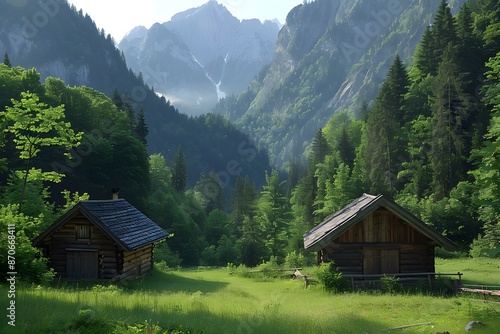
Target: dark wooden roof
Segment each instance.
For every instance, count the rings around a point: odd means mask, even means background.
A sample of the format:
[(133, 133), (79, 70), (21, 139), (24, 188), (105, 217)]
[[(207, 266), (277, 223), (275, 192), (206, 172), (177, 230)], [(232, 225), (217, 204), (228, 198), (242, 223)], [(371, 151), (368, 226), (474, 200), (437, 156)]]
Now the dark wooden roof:
[(59, 227), (64, 224), (80, 212), (84, 216), (97, 226), (113, 240), (123, 248), (127, 250), (133, 250), (166, 238), (168, 237), (168, 233), (124, 199), (116, 200), (93, 200), (81, 201), (65, 214), (33, 241), (34, 246), (39, 246), (43, 240)]
[(315, 251), (319, 251), (329, 243), (337, 238), (352, 227), (358, 223), (366, 216), (380, 207), (383, 207), (402, 219), (415, 229), (429, 238), (445, 249), (452, 251), (458, 250), (458, 246), (433, 228), (423, 222), (401, 206), (381, 195), (377, 196), (366, 194), (365, 194), (329, 217), (323, 222), (304, 235), (304, 246), (306, 250)]

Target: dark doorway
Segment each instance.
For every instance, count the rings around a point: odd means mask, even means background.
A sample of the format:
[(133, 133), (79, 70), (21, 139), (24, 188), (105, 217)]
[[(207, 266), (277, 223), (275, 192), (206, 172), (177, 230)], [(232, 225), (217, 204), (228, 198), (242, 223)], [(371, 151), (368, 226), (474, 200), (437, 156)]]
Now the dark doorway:
[(98, 279), (98, 251), (77, 251), (71, 250), (73, 251), (67, 251), (67, 277), (71, 279)]

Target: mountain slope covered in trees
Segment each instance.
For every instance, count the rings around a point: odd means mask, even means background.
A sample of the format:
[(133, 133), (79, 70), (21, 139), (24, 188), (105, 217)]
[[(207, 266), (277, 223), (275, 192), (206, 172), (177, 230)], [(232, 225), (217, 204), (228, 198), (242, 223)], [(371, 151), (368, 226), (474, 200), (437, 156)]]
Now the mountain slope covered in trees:
[[(264, 170), (270, 169), (265, 153), (255, 150), (251, 162), (243, 152), (254, 149), (249, 138), (223, 119), (212, 116), (203, 116), (192, 118), (182, 114), (165, 99), (160, 97), (138, 76), (128, 69), (123, 54), (115, 47), (111, 36), (98, 29), (90, 17), (69, 6), (66, 1), (47, 0), (38, 2), (0, 2), (0, 55), (7, 53), (13, 66), (34, 67), (40, 73), (42, 81), (51, 76), (61, 78), (68, 85), (86, 85), (111, 96), (119, 97), (123, 102), (121, 108), (134, 115), (134, 120), (139, 117), (141, 107), (149, 132), (147, 139), (149, 153), (162, 153), (170, 165), (180, 144), (186, 156), (189, 185), (194, 185), (202, 173), (216, 172), (227, 173), (227, 164), (233, 160), (238, 162), (242, 169), (242, 175), (249, 175), (260, 183), (264, 183)], [(235, 177), (231, 176), (230, 183), (234, 187)]]
[(431, 27), (426, 28), (413, 57), (413, 66), (405, 66), (399, 56), (394, 57), (386, 78), (379, 89), (373, 105), (357, 119), (344, 110), (331, 118), (325, 127), (316, 132), (306, 169), (301, 169), (299, 164), (293, 163), (290, 173), (293, 190), (291, 200), (294, 216), (294, 227), (304, 233), (329, 215), (365, 192), (390, 196), (428, 224), (433, 226), (476, 256), (500, 256), (500, 218), (497, 200), (499, 186), (498, 167), (498, 80), (500, 45), (500, 5), (495, 1), (472, 1), (461, 7), (457, 15), (453, 15), (446, 1), (441, 0)]
[[(250, 86), (247, 91), (238, 96), (231, 96), (222, 101), (214, 108), (214, 112), (225, 115), (269, 151), (274, 163), (279, 166), (286, 165), (291, 158), (304, 158), (318, 128), (323, 127), (331, 116), (344, 109), (359, 116), (364, 102), (369, 103), (374, 99), (395, 55), (399, 54), (404, 61), (410, 58), (420, 38), (430, 23), (438, 5), (436, 1), (421, 0), (417, 1), (376, 1), (319, 0), (299, 5), (288, 14), (286, 24), (279, 33), (273, 63)], [(451, 2), (454, 13), (464, 1), (460, 0)]]

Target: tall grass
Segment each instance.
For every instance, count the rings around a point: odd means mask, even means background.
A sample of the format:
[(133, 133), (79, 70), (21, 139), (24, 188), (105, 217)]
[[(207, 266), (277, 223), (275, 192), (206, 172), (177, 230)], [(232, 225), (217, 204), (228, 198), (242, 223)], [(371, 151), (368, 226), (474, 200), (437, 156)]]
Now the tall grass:
[[(434, 333), (447, 331), (451, 333), (463, 332), (468, 321), (479, 320), (487, 325), (475, 333), (497, 333), (500, 326), (500, 306), (495, 304), (477, 303), (463, 296), (439, 297), (424, 294), (414, 295), (404, 294), (358, 293), (328, 294), (319, 286), (312, 286), (305, 290), (302, 282), (286, 279), (280, 279), (260, 281), (254, 278), (244, 278), (231, 275), (224, 269), (216, 269), (168, 271), (157, 268), (153, 276), (142, 281), (137, 281), (126, 287), (102, 286), (61, 285), (49, 288), (43, 287), (19, 287), (16, 302), (16, 329), (10, 328), (4, 319), (0, 325), (0, 333), (134, 333), (139, 332), (138, 323), (143, 325), (141, 333), (159, 333), (159, 327), (170, 332), (183, 333), (374, 333), (385, 329), (403, 325), (433, 322), (429, 325), (407, 328), (404, 333)], [(437, 271), (448, 270), (463, 271), (466, 279), (470, 273), (462, 269), (453, 269), (456, 262), (456, 267), (475, 266), (472, 260), (446, 260), (437, 264)], [(481, 269), (488, 272), (484, 277), (491, 277), (491, 282), (500, 286), (499, 261), (489, 260), (490, 265), (482, 264)], [(1, 285), (0, 293), (6, 296), (6, 285)]]

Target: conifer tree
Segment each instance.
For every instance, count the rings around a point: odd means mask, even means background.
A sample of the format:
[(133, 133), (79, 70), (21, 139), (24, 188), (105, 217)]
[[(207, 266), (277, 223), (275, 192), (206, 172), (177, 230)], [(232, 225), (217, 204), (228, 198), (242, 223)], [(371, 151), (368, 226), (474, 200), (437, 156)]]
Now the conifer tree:
[(257, 208), (257, 218), (260, 223), (260, 228), (262, 231), (264, 240), (269, 252), (269, 256), (280, 257), (284, 256), (283, 252), (287, 244), (288, 237), (287, 234), (287, 229), (289, 218), (289, 211), (287, 199), (284, 195), (283, 184), (279, 179), (279, 175), (277, 170), (273, 170), (271, 173), (266, 175), (266, 183), (260, 197)]
[(500, 250), (500, 101), (498, 97), (500, 96), (500, 52), (486, 64), (490, 70), (486, 73), (489, 84), (484, 89), (486, 103), (492, 106), (492, 110), (489, 129), (485, 137), (484, 146), (474, 153), (480, 160), (477, 169), (473, 171), (479, 190), (478, 198), (480, 206), (479, 217), (485, 224), (483, 232), (483, 241), (487, 243), (490, 248)]
[(117, 108), (117, 110), (124, 110), (122, 98), (120, 94), (117, 89), (114, 89), (112, 93), (111, 99)]
[(238, 175), (236, 182), (234, 191), (230, 201), (231, 215), (230, 213), (231, 222), (234, 227), (234, 232), (239, 233), (244, 221), (245, 217), (250, 217), (248, 218), (253, 219), (254, 215), (255, 207), (255, 202), (257, 198), (257, 192), (254, 184), (250, 180), (248, 176), (243, 179)]
[(144, 145), (147, 145), (147, 136), (149, 132), (149, 129), (146, 123), (145, 114), (143, 106), (141, 105), (138, 113), (136, 122), (135, 123), (135, 129), (134, 127), (135, 132)]
[(443, 56), (444, 51), (450, 42), (453, 46), (457, 46), (458, 41), (455, 23), (455, 20), (448, 5), (446, 0), (441, 0), (437, 13), (433, 21), (432, 26), (427, 27), (415, 54), (415, 65), (419, 72), (419, 79), (425, 78), (428, 74), (435, 76)]
[(453, 187), (464, 178), (464, 165), (467, 156), (466, 149), (466, 138), (463, 126), (463, 121), (469, 116), (467, 112), (468, 104), (468, 98), (463, 89), (463, 83), (457, 62), (456, 55), (456, 50), (449, 44), (435, 79), (434, 90), (432, 125), (432, 146), (430, 154), (431, 161), (433, 168), (433, 177), (434, 193), (437, 199), (441, 199), (448, 196)]
[(11, 63), (7, 52), (5, 52), (3, 63), (5, 65), (9, 67), (10, 69), (12, 66), (12, 64)]
[(434, 49), (434, 38), (430, 25), (425, 30), (425, 31), (416, 49), (414, 63), (415, 67), (418, 71), (417, 77), (414, 79), (421, 79), (425, 77), (430, 74), (435, 76), (435, 71), (438, 62), (435, 58), (434, 52), (429, 51)]
[(179, 145), (177, 152), (174, 158), (172, 169), (172, 184), (174, 188), (178, 192), (182, 192), (186, 189), (187, 181), (187, 169), (184, 152), (181, 145)]
[(403, 116), (402, 111), (404, 99), (404, 95), (407, 91), (408, 81), (408, 75), (398, 55), (389, 71), (386, 81), (384, 82), (376, 99), (372, 110), (370, 113), (367, 124), (367, 133), (366, 166), (369, 173), (368, 178), (370, 191), (374, 193), (380, 193), (393, 196), (395, 188), (394, 182), (397, 174), (397, 170), (396, 165), (399, 157), (403, 152), (402, 146), (399, 140), (396, 136), (401, 130)]
[(134, 107), (132, 100), (130, 96), (126, 91), (122, 98), (123, 111), (128, 115), (130, 122), (132, 128), (135, 128), (136, 123), (136, 119)]

